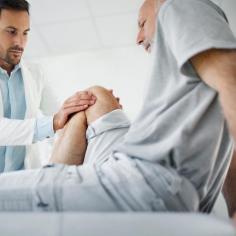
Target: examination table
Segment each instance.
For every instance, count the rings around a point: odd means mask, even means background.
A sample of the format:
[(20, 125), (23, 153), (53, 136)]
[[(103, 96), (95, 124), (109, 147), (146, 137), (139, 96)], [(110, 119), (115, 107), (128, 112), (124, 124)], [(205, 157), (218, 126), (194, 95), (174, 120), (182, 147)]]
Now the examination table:
[(229, 221), (213, 216), (198, 214), (184, 214), (154, 213), (0, 213), (0, 236), (134, 236), (216, 236), (236, 236), (236, 231), (232, 223)]

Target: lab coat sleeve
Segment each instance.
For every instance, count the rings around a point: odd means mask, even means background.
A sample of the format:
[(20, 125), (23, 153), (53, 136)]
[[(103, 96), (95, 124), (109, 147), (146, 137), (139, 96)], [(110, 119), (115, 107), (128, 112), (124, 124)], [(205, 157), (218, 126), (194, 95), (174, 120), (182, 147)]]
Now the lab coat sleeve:
[[(41, 119), (47, 119), (47, 117), (51, 117), (53, 119), (54, 114), (60, 109), (60, 103), (56, 92), (55, 85), (53, 85), (53, 81), (49, 80), (54, 78), (49, 78), (45, 72), (43, 65), (40, 69), (41, 69), (40, 78), (43, 83), (42, 91), (41, 95), (40, 108), (39, 113), (41, 114), (41, 118), (40, 116), (37, 117), (37, 121)], [(54, 141), (55, 139), (53, 134), (54, 132), (51, 128), (51, 131), (47, 135), (51, 138), (47, 138), (40, 142), (40, 152), (41, 150), (40, 157), (40, 161), (43, 165), (47, 164), (50, 158), (53, 148)], [(38, 121), (36, 125), (37, 128)], [(53, 125), (50, 126), (53, 128)], [(41, 131), (39, 132), (42, 132), (42, 128)], [(41, 137), (40, 140), (42, 140)]]
[(16, 120), (4, 118), (0, 118), (0, 133), (1, 131), (0, 140), (0, 146), (13, 146), (28, 145), (32, 144), (36, 120), (34, 119)]

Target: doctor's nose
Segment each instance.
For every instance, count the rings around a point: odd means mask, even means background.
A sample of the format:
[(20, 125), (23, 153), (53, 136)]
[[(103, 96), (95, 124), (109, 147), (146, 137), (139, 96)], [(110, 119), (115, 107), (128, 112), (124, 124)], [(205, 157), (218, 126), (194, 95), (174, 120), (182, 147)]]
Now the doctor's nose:
[(26, 42), (26, 38), (25, 37), (21, 35), (17, 35), (14, 39), (14, 46), (17, 47), (22, 48), (22, 50), (25, 46)]

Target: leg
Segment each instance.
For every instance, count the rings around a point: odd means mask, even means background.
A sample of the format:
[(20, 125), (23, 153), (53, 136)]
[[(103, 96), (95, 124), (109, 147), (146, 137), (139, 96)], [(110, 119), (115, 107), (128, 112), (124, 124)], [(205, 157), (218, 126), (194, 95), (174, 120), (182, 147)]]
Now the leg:
[[(0, 175), (0, 211), (103, 211), (196, 211), (198, 208), (198, 196), (195, 189), (190, 182), (177, 174), (176, 171), (167, 169), (156, 163), (140, 160), (121, 153), (111, 153), (109, 158), (100, 164), (73, 166), (57, 165), (50, 168), (43, 168), (38, 173), (34, 171), (23, 171), (15, 173)], [(97, 122), (110, 117), (109, 114), (115, 114), (113, 110), (118, 108), (118, 104), (112, 100), (112, 105), (101, 106), (102, 101), (98, 103), (87, 111), (87, 118), (90, 125), (93, 129)], [(106, 136), (110, 130), (102, 130), (99, 126), (100, 132), (95, 132), (95, 135), (91, 139), (97, 138), (97, 147), (102, 146), (111, 140), (110, 135)], [(119, 122), (120, 127), (114, 128), (117, 132), (121, 127), (127, 129), (127, 119), (122, 122), (123, 116), (116, 122), (108, 122), (108, 126), (112, 125), (113, 129)], [(103, 93), (103, 89), (96, 87), (95, 90), (99, 90), (97, 97), (100, 97), (100, 93)], [(104, 91), (105, 95), (109, 97), (106, 91)], [(96, 150), (91, 153), (95, 154)]]
[(83, 163), (84, 158), (87, 146), (86, 135), (87, 124), (86, 117), (84, 112), (79, 112), (72, 117), (66, 126), (61, 132), (59, 135), (57, 142), (55, 143), (54, 147), (50, 161), (52, 163), (62, 163), (70, 165), (79, 165)]
[(82, 211), (82, 212), (97, 211), (103, 212), (108, 211), (194, 211), (198, 210), (198, 196), (195, 189), (187, 180), (180, 176), (174, 171), (168, 170), (157, 164), (143, 161), (139, 161), (120, 154), (98, 166), (94, 165), (67, 166), (63, 165), (58, 165), (38, 170), (31, 170), (6, 173), (0, 175), (0, 211)]
[(62, 131), (55, 145), (50, 162), (53, 163), (61, 163), (71, 165), (79, 165), (83, 163), (87, 146), (86, 133), (87, 127), (87, 123), (90, 124), (102, 116), (116, 109), (121, 108), (118, 102), (111, 92), (104, 88), (96, 86), (87, 89), (90, 91), (97, 97), (96, 103), (84, 112), (80, 112), (74, 115), (70, 120), (66, 126)]
[[(0, 175), (0, 211), (45, 211), (80, 210), (115, 211), (119, 210), (116, 204), (109, 195), (104, 188), (99, 175), (94, 165), (83, 165), (81, 169), (77, 169), (76, 165), (67, 166), (63, 165), (57, 165), (47, 168), (43, 168), (39, 170), (15, 172), (8, 174)], [(99, 102), (93, 108), (91, 107), (88, 113), (89, 120), (92, 122), (90, 127), (93, 131), (98, 122), (105, 124), (102, 129), (99, 124), (99, 131), (95, 128), (95, 135), (90, 136), (89, 143), (90, 141), (88, 156), (106, 156), (110, 153), (112, 148), (123, 136), (127, 131), (129, 124), (128, 120), (121, 110), (109, 112), (121, 107), (109, 91), (99, 87), (92, 87), (93, 90), (97, 97)], [(52, 162), (66, 163), (65, 162), (74, 164), (83, 159), (86, 147), (86, 143), (80, 141), (85, 139), (85, 132), (87, 125), (84, 113), (77, 113), (70, 121), (56, 144), (52, 159)], [(75, 198), (81, 192), (80, 199)], [(84, 205), (84, 201), (91, 204)], [(114, 123), (114, 112), (116, 118)], [(112, 116), (112, 120), (108, 119)], [(113, 115), (109, 116), (110, 112)], [(83, 133), (84, 136), (79, 136)], [(73, 137), (71, 141), (71, 134)]]
[(33, 198), (32, 191), (33, 187), (39, 178), (40, 172), (40, 170), (23, 170), (25, 171), (20, 171), (4, 173), (0, 174), (0, 211), (32, 211), (33, 209)]
[(128, 130), (130, 125), (129, 119), (121, 109), (121, 107), (116, 98), (112, 95), (111, 91), (109, 91), (101, 87), (96, 86), (89, 89), (92, 93), (96, 95), (97, 101), (95, 104), (85, 111), (87, 119), (88, 124), (87, 135), (87, 140), (88, 144), (84, 161), (84, 163), (89, 164), (101, 164), (108, 159), (113, 150), (115, 150), (116, 146), (120, 144)]
[(85, 111), (87, 119), (87, 124), (89, 125), (96, 120), (106, 114), (114, 110), (119, 109), (120, 109), (120, 104), (110, 91), (102, 87), (96, 86), (87, 89), (91, 92), (97, 97), (96, 103)]

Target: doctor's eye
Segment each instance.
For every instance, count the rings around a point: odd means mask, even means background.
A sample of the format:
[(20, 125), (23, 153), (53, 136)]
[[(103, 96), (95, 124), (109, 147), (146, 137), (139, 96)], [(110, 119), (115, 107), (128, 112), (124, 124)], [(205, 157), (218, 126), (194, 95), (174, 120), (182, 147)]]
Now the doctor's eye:
[(18, 33), (17, 32), (15, 29), (7, 29), (6, 31), (9, 35), (14, 36)]

